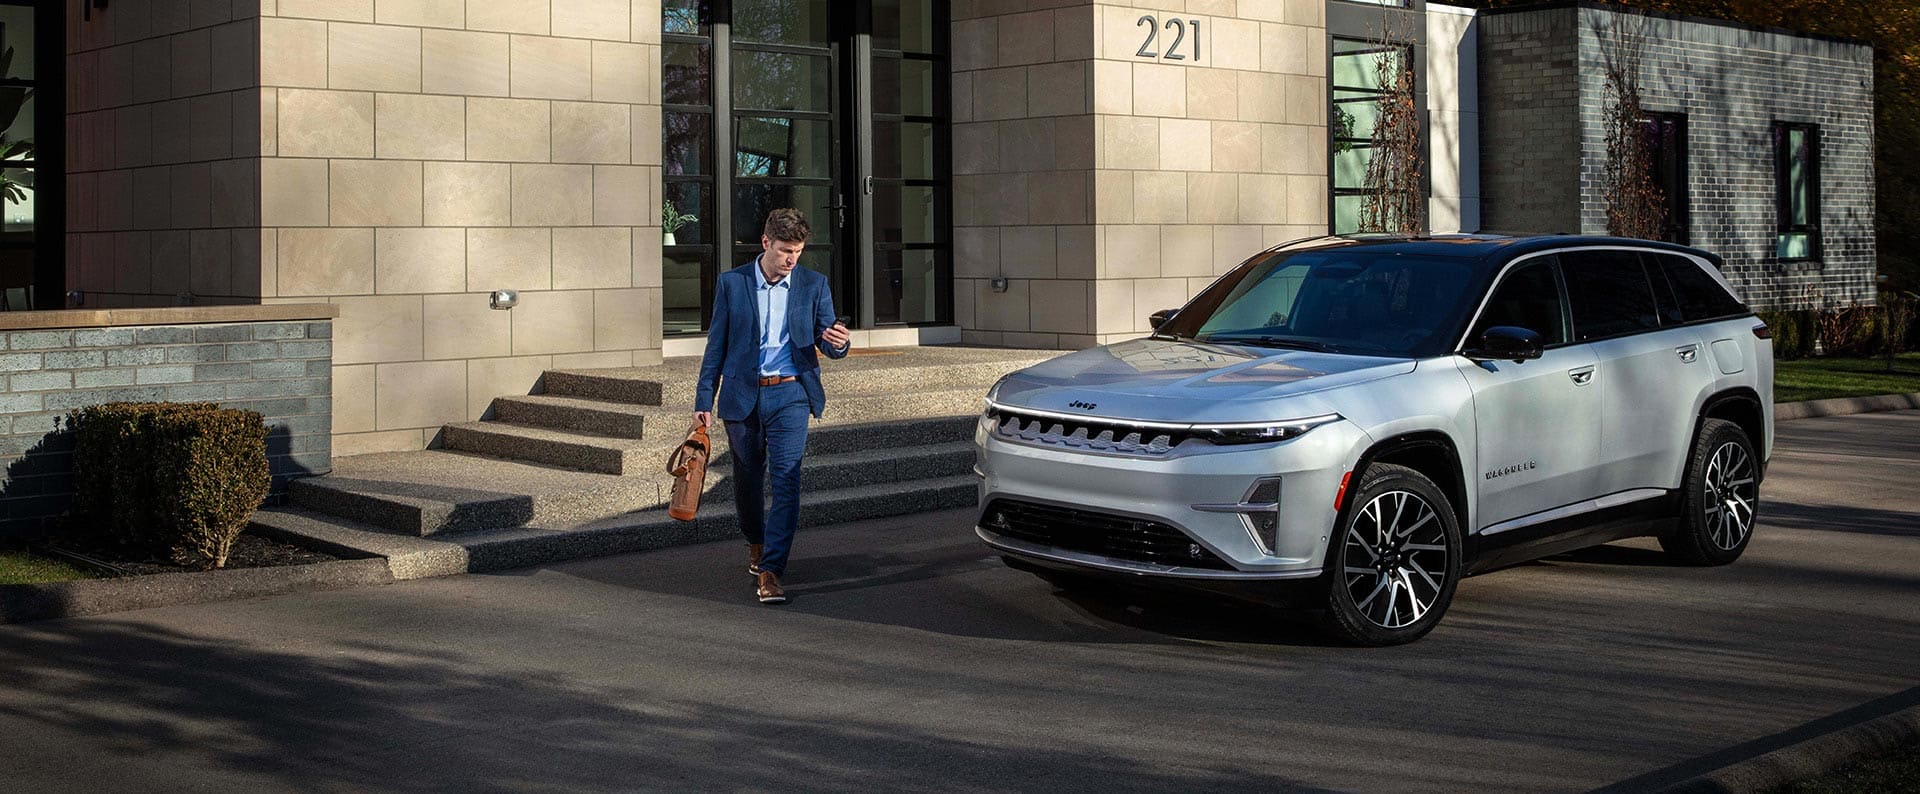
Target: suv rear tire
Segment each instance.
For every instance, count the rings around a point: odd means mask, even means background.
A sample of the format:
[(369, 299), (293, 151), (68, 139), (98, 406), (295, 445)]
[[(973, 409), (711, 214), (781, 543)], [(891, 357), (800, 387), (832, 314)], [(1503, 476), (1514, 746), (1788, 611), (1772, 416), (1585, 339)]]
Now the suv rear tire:
[(1398, 465), (1378, 464), (1367, 467), (1328, 547), (1326, 610), (1326, 626), (1334, 636), (1356, 645), (1383, 646), (1412, 642), (1432, 630), (1447, 610), (1462, 570), (1463, 542), (1455, 514), (1445, 494), (1430, 479), (1415, 470)]
[(1751, 539), (1758, 505), (1758, 470), (1751, 440), (1738, 424), (1718, 419), (1703, 420), (1692, 449), (1683, 490), (1681, 513), (1673, 529), (1658, 538), (1662, 547), (1676, 562), (1700, 567), (1730, 564), (1741, 555)]

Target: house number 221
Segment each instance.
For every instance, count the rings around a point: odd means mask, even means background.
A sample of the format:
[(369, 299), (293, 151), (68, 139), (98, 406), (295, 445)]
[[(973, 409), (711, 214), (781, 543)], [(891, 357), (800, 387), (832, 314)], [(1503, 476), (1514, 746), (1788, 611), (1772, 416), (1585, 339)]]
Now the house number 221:
[[(1145, 40), (1136, 52), (1137, 57), (1172, 60), (1187, 60), (1190, 56), (1179, 53), (1182, 43), (1187, 41), (1189, 29), (1192, 33), (1189, 48), (1191, 60), (1197, 62), (1201, 60), (1201, 25), (1198, 19), (1168, 19), (1162, 27), (1154, 15), (1143, 15), (1137, 20), (1136, 27), (1144, 25), (1147, 29)], [(1155, 39), (1163, 29), (1171, 32), (1172, 40), (1163, 53), (1154, 51)]]

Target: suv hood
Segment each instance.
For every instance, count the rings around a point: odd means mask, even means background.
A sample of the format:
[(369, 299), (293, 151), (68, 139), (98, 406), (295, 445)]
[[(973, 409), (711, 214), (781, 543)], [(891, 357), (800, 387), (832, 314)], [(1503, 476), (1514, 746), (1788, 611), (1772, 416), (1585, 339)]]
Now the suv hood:
[[(1070, 402), (1093, 403), (1090, 415), (1152, 420), (1189, 421), (1231, 421), (1283, 418), (1264, 404), (1412, 372), (1415, 360), (1156, 339), (1139, 339), (1068, 354), (1016, 372), (1003, 381), (995, 398), (1004, 405), (1051, 411), (1068, 410)], [(1297, 408), (1316, 412), (1325, 409), (1320, 400), (1314, 400)]]

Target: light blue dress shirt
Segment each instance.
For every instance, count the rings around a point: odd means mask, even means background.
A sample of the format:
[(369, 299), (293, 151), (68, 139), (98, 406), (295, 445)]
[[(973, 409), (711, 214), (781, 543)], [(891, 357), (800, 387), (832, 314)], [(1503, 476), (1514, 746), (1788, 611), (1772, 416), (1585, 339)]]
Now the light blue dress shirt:
[(761, 376), (796, 376), (798, 371), (793, 362), (786, 318), (792, 282), (791, 276), (770, 285), (757, 257), (753, 268), (756, 282), (755, 299), (761, 333), (759, 341), (759, 368)]

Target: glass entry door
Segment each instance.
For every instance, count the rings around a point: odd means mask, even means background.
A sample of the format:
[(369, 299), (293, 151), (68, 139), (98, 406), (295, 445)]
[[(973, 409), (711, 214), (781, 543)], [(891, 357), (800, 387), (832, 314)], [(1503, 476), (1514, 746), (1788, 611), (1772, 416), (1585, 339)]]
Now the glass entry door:
[(711, 316), (714, 278), (756, 256), (764, 217), (773, 209), (791, 206), (806, 212), (814, 232), (801, 264), (832, 278), (838, 311), (855, 318), (855, 327), (951, 321), (951, 278), (947, 183), (937, 165), (946, 160), (945, 35), (934, 0), (875, 0), (853, 3), (819, 0), (667, 0), (663, 4), (663, 322), (668, 335), (701, 333)]

